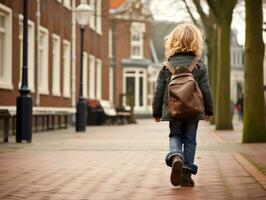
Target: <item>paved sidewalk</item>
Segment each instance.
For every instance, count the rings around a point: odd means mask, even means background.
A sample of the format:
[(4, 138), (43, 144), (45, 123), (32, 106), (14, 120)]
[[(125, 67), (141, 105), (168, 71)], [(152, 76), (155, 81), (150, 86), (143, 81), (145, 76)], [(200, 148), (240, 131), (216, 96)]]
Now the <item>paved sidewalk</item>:
[(188, 200), (199, 199), (239, 199), (243, 200), (248, 199), (266, 199), (266, 193), (262, 183), (253, 177), (254, 173), (264, 180), (262, 175), (249, 165), (245, 158), (249, 155), (257, 155), (254, 149), (260, 149), (259, 155), (266, 151), (266, 144), (244, 145), (238, 143), (238, 131), (232, 132), (216, 132), (205, 122), (200, 122), (198, 138), (198, 149), (195, 162), (199, 165), (199, 172), (194, 178), (197, 185), (193, 188), (172, 187), (169, 180), (170, 168), (165, 166), (164, 159), (168, 149), (168, 123), (154, 123), (150, 120), (141, 120), (137, 125), (93, 127), (87, 127), (87, 133), (76, 133), (72, 130), (33, 134), (33, 144), (0, 144), (0, 199), (37, 199), (67, 199), (71, 200), (88, 199), (110, 200), (114, 199), (141, 200), (156, 199), (165, 200), (184, 199)]

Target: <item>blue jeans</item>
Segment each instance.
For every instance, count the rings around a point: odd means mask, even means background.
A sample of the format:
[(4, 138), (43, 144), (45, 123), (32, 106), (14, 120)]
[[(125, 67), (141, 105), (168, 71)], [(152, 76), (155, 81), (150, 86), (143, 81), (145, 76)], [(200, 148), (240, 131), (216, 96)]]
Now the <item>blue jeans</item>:
[(166, 164), (171, 167), (172, 165), (172, 159), (175, 155), (179, 155), (183, 160), (184, 161), (184, 165), (183, 167), (190, 170), (192, 174), (196, 174), (197, 172), (198, 167), (194, 164), (194, 160), (196, 148), (197, 142), (196, 144), (196, 139), (198, 124), (198, 120), (189, 120), (185, 121), (180, 121), (176, 122), (170, 121), (169, 124), (170, 131), (169, 140), (169, 152), (166, 157)]

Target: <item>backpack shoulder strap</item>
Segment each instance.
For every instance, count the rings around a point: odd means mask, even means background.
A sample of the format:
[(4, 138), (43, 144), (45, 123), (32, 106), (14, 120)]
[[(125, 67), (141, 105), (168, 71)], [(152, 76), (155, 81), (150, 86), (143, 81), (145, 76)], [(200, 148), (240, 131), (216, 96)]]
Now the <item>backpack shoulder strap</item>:
[(200, 59), (199, 57), (195, 57), (192, 62), (190, 66), (189, 67), (189, 71), (192, 72)]
[(163, 65), (170, 71), (172, 75), (176, 73), (176, 70), (175, 69), (169, 61), (165, 61), (164, 63), (163, 61)]

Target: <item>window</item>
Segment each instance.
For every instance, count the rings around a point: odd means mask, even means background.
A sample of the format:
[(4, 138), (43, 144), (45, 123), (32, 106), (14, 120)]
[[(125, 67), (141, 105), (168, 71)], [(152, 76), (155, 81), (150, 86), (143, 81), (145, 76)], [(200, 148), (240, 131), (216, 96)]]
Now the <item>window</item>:
[(102, 34), (102, 0), (97, 0), (96, 9), (96, 29), (97, 33)]
[(113, 34), (111, 29), (109, 29), (109, 58), (113, 58)]
[(242, 51), (243, 50), (239, 49), (239, 67), (242, 67), (243, 63), (242, 62)]
[(49, 42), (48, 37), (48, 30), (42, 27), (40, 27), (39, 46), (39, 59), (40, 63), (38, 71), (38, 84), (39, 92), (42, 94), (49, 94), (48, 83), (48, 43)]
[(97, 99), (101, 99), (102, 97), (102, 61), (98, 59), (96, 61), (96, 73), (97, 71), (96, 76), (96, 97)]
[(234, 49), (233, 51), (233, 66), (237, 65), (236, 64), (236, 54)]
[(9, 89), (13, 89), (12, 80), (12, 21), (11, 17), (12, 17), (11, 9), (1, 4), (0, 5), (0, 88)]
[(140, 76), (139, 79), (139, 106), (143, 106), (144, 99), (143, 98), (144, 94), (143, 96), (143, 83), (144, 85), (143, 80), (143, 76)]
[[(126, 105), (130, 106), (131, 102), (130, 103), (131, 99), (131, 98), (135, 97), (135, 89), (136, 91), (135, 86), (136, 88), (135, 78), (133, 77), (126, 77), (126, 96), (127, 94), (126, 99)], [(135, 98), (134, 101), (135, 103)]]
[(85, 52), (83, 52), (83, 97), (87, 98), (87, 87), (88, 89), (87, 84), (88, 84), (87, 82), (88, 66), (88, 54)]
[(135, 109), (139, 110), (144, 109), (147, 105), (147, 74), (145, 70), (140, 68), (132, 69), (134, 68), (125, 68), (123, 74), (123, 92), (127, 94), (129, 96), (126, 96), (123, 100), (123, 104), (126, 105), (130, 105), (134, 100), (135, 108)]
[[(90, 18), (90, 28), (94, 30), (95, 30), (95, 12), (93, 12), (91, 17)], [(93, 11), (95, 11), (96, 4), (96, 0), (90, 0), (90, 5)]]
[(71, 9), (71, 0), (63, 0), (63, 4), (66, 8)]
[(95, 97), (95, 57), (91, 55), (89, 57), (89, 98), (94, 99)]
[(61, 73), (61, 64), (60, 60), (61, 54), (60, 49), (61, 44), (60, 41), (60, 37), (58, 36), (59, 35), (53, 34), (52, 39), (53, 37), (52, 46), (52, 91), (53, 95), (59, 96), (61, 95), (60, 91)]
[[(35, 35), (34, 24), (32, 21), (28, 21), (28, 44), (29, 42), (28, 49), (28, 84), (29, 88), (33, 93), (34, 91), (34, 84), (35, 86), (34, 79), (34, 73), (35, 65), (34, 67), (35, 49)], [(20, 50), (20, 59), (19, 68), (20, 66), (19, 75), (19, 87), (20, 87), (22, 79), (22, 75), (23, 57), (23, 17), (24, 16), (20, 15), (19, 28), (19, 32)]]
[(131, 25), (131, 57), (137, 59), (139, 59), (143, 58), (143, 34), (145, 30), (145, 25), (142, 23), (133, 22)]
[(113, 67), (109, 67), (109, 99), (112, 104), (114, 101), (114, 69)]
[(70, 62), (70, 42), (65, 40), (63, 42), (63, 63), (64, 73), (63, 71), (64, 76), (63, 80), (64, 84), (63, 90), (63, 94), (65, 97), (69, 97), (71, 96), (70, 93)]
[(235, 65), (238, 66), (238, 50), (236, 48), (235, 53)]

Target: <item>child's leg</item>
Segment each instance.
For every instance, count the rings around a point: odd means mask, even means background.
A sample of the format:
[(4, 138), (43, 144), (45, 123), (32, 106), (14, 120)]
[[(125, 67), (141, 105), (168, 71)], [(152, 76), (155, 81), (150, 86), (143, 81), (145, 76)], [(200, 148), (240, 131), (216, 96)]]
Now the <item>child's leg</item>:
[(176, 186), (180, 185), (182, 180), (183, 174), (183, 159), (184, 161), (182, 149), (183, 144), (183, 140), (181, 132), (181, 123), (179, 122), (171, 122), (169, 123), (170, 129), (170, 133), (169, 138), (170, 136), (169, 143), (169, 152), (166, 157), (166, 164), (171, 167), (172, 167), (170, 179), (172, 185)]
[(194, 160), (196, 149), (196, 144), (197, 146), (196, 139), (198, 124), (198, 120), (193, 120), (195, 121), (189, 121), (185, 122), (184, 127), (183, 137), (184, 139), (184, 168), (188, 169), (192, 174), (196, 174), (197, 173), (197, 169), (198, 167), (194, 164)]
[(172, 167), (172, 163), (173, 157), (177, 155), (181, 157), (184, 161), (183, 150), (182, 152), (183, 138), (181, 132), (181, 123), (179, 122), (169, 122), (170, 133), (169, 138), (169, 152), (166, 157), (166, 164), (171, 167)]

